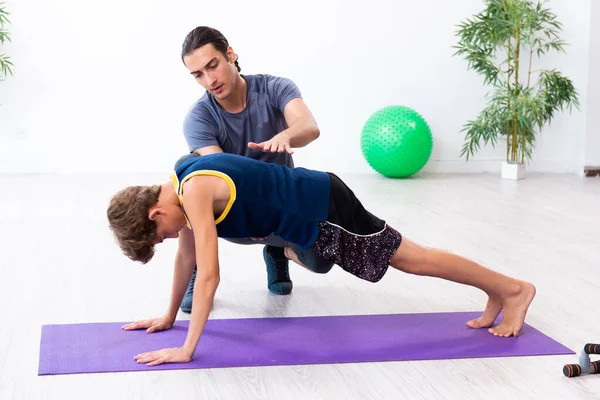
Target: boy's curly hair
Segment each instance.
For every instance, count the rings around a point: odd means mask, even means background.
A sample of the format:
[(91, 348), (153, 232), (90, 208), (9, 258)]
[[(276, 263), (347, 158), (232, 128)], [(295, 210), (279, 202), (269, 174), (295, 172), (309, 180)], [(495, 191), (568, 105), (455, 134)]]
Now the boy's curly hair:
[(161, 185), (152, 186), (133, 186), (125, 188), (113, 196), (108, 207), (107, 214), (110, 228), (114, 234), (119, 245), (124, 254), (131, 259), (145, 264), (151, 260), (154, 254), (154, 246), (156, 238), (156, 223), (148, 218), (150, 208), (157, 204), (161, 190)]

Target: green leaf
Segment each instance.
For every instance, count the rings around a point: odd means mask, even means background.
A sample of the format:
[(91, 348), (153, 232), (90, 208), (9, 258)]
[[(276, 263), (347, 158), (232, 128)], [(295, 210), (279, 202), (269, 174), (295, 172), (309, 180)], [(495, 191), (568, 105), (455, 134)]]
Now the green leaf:
[[(0, 2), (0, 45), (6, 42), (10, 42), (10, 33), (5, 29), (5, 25), (9, 24), (10, 22), (8, 18), (9, 13), (5, 10), (5, 2)], [(0, 81), (5, 80), (8, 75), (13, 75), (12, 68), (13, 65), (9, 57), (5, 55), (0, 53)]]
[(13, 73), (11, 67), (13, 66), (12, 61), (11, 63), (10, 58), (2, 54), (0, 54), (0, 70), (1, 72), (0, 77), (0, 81), (5, 79), (6, 76), (11, 75), (12, 77)]

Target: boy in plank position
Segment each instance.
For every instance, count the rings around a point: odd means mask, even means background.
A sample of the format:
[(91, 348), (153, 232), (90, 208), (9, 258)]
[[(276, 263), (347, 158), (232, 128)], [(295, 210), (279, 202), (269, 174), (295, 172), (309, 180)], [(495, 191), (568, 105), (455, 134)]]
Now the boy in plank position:
[[(174, 275), (170, 305), (166, 314), (160, 318), (135, 322), (124, 326), (125, 330), (146, 329), (149, 333), (171, 328), (195, 266), (197, 270), (191, 318), (186, 339), (181, 347), (154, 351), (135, 356), (136, 361), (151, 366), (169, 362), (187, 362), (191, 361), (209, 316), (220, 277), (218, 254), (218, 237), (235, 239), (273, 237), (280, 238), (286, 257), (306, 267), (293, 250), (294, 245), (309, 250), (363, 280), (376, 282), (383, 278), (389, 266), (406, 273), (440, 278), (476, 287), (487, 293), (489, 298), (485, 311), (479, 318), (466, 322), (470, 328), (489, 328), (489, 333), (502, 337), (517, 336), (522, 329), (527, 311), (536, 291), (532, 284), (497, 273), (461, 256), (437, 249), (423, 247), (407, 239), (384, 221), (367, 211), (349, 188), (335, 174), (301, 168), (293, 168), (226, 153), (219, 153), (188, 159), (179, 165), (169, 181), (161, 185), (128, 187), (113, 196), (107, 211), (110, 226), (124, 254), (135, 261), (146, 263), (153, 257), (155, 245), (168, 238), (179, 238), (179, 247), (175, 258)], [(499, 326), (491, 326), (502, 310), (503, 317)]]

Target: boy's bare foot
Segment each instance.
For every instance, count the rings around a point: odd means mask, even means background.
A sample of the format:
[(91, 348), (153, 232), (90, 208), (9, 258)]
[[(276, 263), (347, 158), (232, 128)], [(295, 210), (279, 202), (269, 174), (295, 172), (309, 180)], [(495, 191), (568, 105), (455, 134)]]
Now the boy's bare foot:
[(503, 306), (502, 300), (498, 297), (494, 296), (490, 296), (483, 314), (476, 319), (470, 320), (466, 323), (469, 327), (474, 329), (487, 328), (491, 327), (495, 321), (497, 317), (502, 310)]
[(503, 298), (502, 302), (503, 308), (503, 317), (501, 322), (498, 326), (489, 329), (489, 332), (497, 336), (509, 337), (512, 336), (518, 336), (523, 326), (527, 311), (536, 293), (536, 289), (533, 284), (526, 282), (520, 282), (520, 290), (515, 294)]

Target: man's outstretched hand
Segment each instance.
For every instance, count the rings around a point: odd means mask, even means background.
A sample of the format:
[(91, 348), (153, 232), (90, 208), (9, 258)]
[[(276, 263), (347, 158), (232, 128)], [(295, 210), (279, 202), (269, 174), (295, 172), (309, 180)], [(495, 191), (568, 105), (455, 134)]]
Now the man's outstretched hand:
[(289, 138), (284, 134), (278, 134), (271, 139), (260, 143), (250, 142), (248, 143), (248, 147), (255, 150), (259, 150), (265, 152), (277, 152), (281, 153), (285, 151), (290, 154), (293, 154), (293, 151), (291, 147)]

